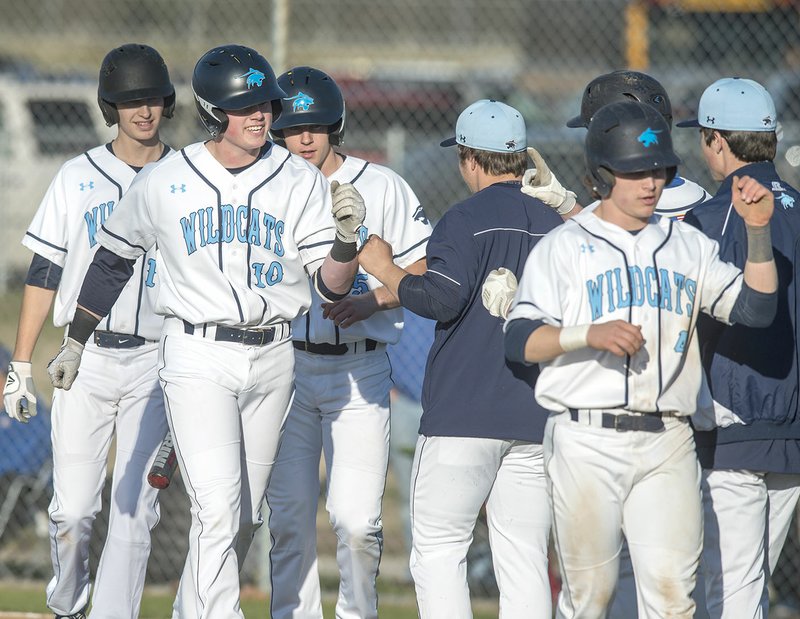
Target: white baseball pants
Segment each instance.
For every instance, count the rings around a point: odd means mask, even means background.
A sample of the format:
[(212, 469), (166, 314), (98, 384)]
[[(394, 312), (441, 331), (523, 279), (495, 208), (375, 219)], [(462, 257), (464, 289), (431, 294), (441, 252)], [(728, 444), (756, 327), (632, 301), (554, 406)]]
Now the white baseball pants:
[(605, 618), (617, 581), (623, 533), (627, 539), (636, 579), (639, 618), (691, 618), (695, 612), (692, 597), (702, 544), (702, 512), (700, 490), (700, 469), (695, 452), (692, 430), (685, 418), (666, 417), (663, 432), (619, 431), (575, 422), (566, 413), (550, 415), (545, 432), (545, 460), (553, 511), (554, 535), (562, 573), (562, 588), (558, 601), (556, 616), (560, 618)]
[(327, 480), (326, 508), (337, 539), (337, 562), (340, 574), (340, 583), (335, 615), (339, 619), (373, 619), (378, 616), (376, 581), (383, 546), (381, 508), (388, 466), (390, 419), (389, 404), (390, 368), (385, 348), (369, 352), (332, 356), (296, 351), (296, 395), (286, 422), (276, 463), (268, 486), (267, 499), (270, 510), (269, 527), (272, 544), (270, 555), (272, 590), (270, 605), (273, 619), (323, 619), (316, 547), (316, 517), (320, 486), (319, 467), (321, 452), (325, 457)]
[(703, 500), (705, 524), (705, 544), (702, 557), (702, 566), (705, 582), (708, 613), (712, 619), (767, 619), (769, 606), (768, 581), (781, 553), (800, 495), (800, 474), (765, 473), (742, 470), (703, 470)]
[(470, 619), (472, 615), (467, 577), (466, 558), (479, 512), (485, 501), (495, 576), (500, 591), (499, 612), (500, 619), (549, 619), (553, 616), (548, 571), (548, 543), (551, 521), (543, 464), (543, 446), (526, 442), (476, 438), (419, 436), (412, 471), (411, 505), (412, 541), (410, 568), (415, 584), (420, 619)]
[(166, 335), (162, 338), (159, 375), (163, 386), (169, 422), (182, 475), (190, 501), (191, 522), (188, 554), (173, 609), (174, 619), (241, 619), (239, 571), (256, 530), (261, 524), (260, 508), (277, 450), (280, 432), (293, 394), (294, 355), (290, 339), (284, 339), (261, 347), (203, 339), (200, 329), (193, 336), (172, 330), (173, 321), (165, 326)]
[(51, 553), (54, 575), (47, 587), (47, 605), (55, 614), (68, 615), (84, 609), (89, 601), (89, 545), (94, 520), (101, 507), (101, 496), (106, 477), (108, 456), (112, 439), (116, 434), (116, 451), (113, 474), (108, 532), (95, 580), (91, 615), (93, 619), (137, 619), (151, 545), (150, 532), (159, 520), (158, 491), (147, 484), (146, 476), (167, 429), (163, 399), (157, 376), (158, 345), (154, 343), (131, 349), (103, 349), (90, 342), (85, 347), (78, 376), (70, 391), (55, 390), (52, 411), (53, 478), (54, 492), (49, 508)]

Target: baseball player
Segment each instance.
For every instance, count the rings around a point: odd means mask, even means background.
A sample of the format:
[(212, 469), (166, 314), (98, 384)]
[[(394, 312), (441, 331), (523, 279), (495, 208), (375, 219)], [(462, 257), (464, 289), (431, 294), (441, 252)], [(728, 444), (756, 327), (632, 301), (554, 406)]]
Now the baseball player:
[[(336, 617), (377, 618), (376, 581), (383, 543), (381, 509), (388, 465), (390, 417), (389, 394), (392, 382), (386, 344), (398, 342), (403, 322), (400, 304), (376, 279), (360, 271), (347, 298), (333, 304), (314, 294), (309, 312), (292, 323), (296, 369), (296, 394), (287, 419), (267, 495), (270, 510), (269, 527), (272, 543), (270, 555), (272, 581), (271, 616), (275, 618), (322, 618), (316, 547), (316, 517), (320, 483), (319, 472), (320, 456), (324, 452), (327, 476), (326, 508), (337, 539), (337, 560), (340, 578)], [(371, 231), (392, 240), (397, 264), (416, 273), (425, 271), (425, 248), (431, 229), (422, 207), (408, 184), (391, 170), (333, 148), (341, 145), (345, 131), (345, 103), (337, 83), (327, 74), (312, 67), (296, 67), (278, 77), (278, 84), (286, 93), (283, 115), (273, 124), (272, 133), (290, 151), (317, 167), (331, 182), (352, 183), (365, 200), (367, 215), (359, 232), (362, 242)]]
[[(129, 265), (133, 275), (105, 320), (88, 332), (83, 373), (70, 390), (55, 392), (52, 411), (54, 490), (49, 510), (51, 550), (54, 574), (47, 588), (47, 604), (58, 617), (83, 617), (89, 601), (89, 545), (93, 522), (100, 507), (111, 438), (117, 437), (108, 532), (96, 576), (92, 600), (92, 617), (137, 617), (151, 544), (150, 531), (159, 520), (157, 492), (143, 481), (167, 428), (162, 395), (157, 379), (157, 341), (163, 320), (153, 311), (157, 281), (155, 251), (146, 251)], [(125, 44), (110, 51), (103, 60), (99, 73), (98, 102), (108, 126), (118, 125), (114, 141), (95, 147), (65, 163), (55, 176), (22, 242), (35, 253), (25, 283), (15, 348), (3, 394), (7, 413), (24, 424), (37, 412), (30, 357), (55, 298), (54, 324), (64, 328), (74, 313), (81, 282), (98, 247), (98, 232), (142, 166), (162, 158), (171, 150), (158, 139), (161, 119), (172, 117), (176, 95), (163, 59), (154, 48), (139, 44)]]
[(691, 597), (702, 544), (700, 473), (688, 418), (707, 395), (694, 328), (701, 310), (720, 320), (765, 327), (775, 313), (777, 276), (769, 238), (769, 222), (773, 209), (772, 193), (750, 177), (735, 178), (734, 206), (747, 223), (747, 260), (744, 271), (719, 259), (717, 244), (686, 224), (653, 214), (660, 195), (680, 161), (673, 151), (668, 123), (652, 106), (632, 101), (608, 104), (593, 116), (587, 132), (585, 154), (588, 174), (600, 203), (580, 213), (532, 248), (506, 326), (506, 349), (509, 360), (540, 364), (541, 374), (536, 385), (536, 400), (551, 412), (545, 431), (545, 463), (552, 504), (555, 542), (564, 581), (557, 608), (557, 617), (605, 617), (615, 587), (623, 532), (627, 538), (635, 572), (640, 617), (693, 617), (694, 603)]
[(277, 449), (279, 433), (293, 394), (294, 352), (290, 338), (290, 322), (306, 311), (311, 303), (309, 275), (322, 298), (335, 301), (349, 292), (356, 269), (356, 232), (364, 217), (363, 201), (351, 185), (341, 184), (333, 191), (317, 169), (267, 140), (270, 124), (281, 112), (283, 93), (268, 62), (255, 50), (239, 45), (226, 45), (209, 50), (195, 65), (192, 81), (198, 112), (212, 139), (185, 147), (142, 172), (96, 235), (101, 245), (84, 281), (65, 344), (48, 369), (54, 386), (69, 390), (79, 366), (85, 340), (130, 275), (129, 262), (158, 245), (160, 280), (154, 309), (165, 318), (159, 349), (159, 376), (164, 393), (168, 421), (191, 506), (189, 550), (174, 606), (174, 618), (243, 618), (239, 603), (239, 571), (254, 533), (261, 523), (260, 507)]
[(686, 220), (720, 243), (720, 257), (742, 268), (745, 262), (746, 222), (731, 208), (734, 177), (746, 175), (758, 180), (773, 193), (776, 207), (770, 226), (773, 250), (778, 264), (779, 303), (776, 318), (768, 328), (727, 327), (709, 320), (698, 323), (698, 334), (713, 401), (713, 415), (694, 419), (698, 452), (703, 471), (703, 492), (705, 535), (702, 562), (709, 615), (713, 617), (766, 617), (768, 613), (768, 580), (778, 561), (800, 494), (800, 419), (798, 413), (797, 283), (795, 273), (800, 261), (795, 250), (800, 233), (800, 214), (794, 206), (800, 203), (800, 193), (779, 177), (772, 162), (776, 152), (776, 111), (770, 94), (758, 83), (747, 79), (723, 78), (707, 88), (700, 99), (697, 119), (677, 126), (700, 126), (700, 146), (713, 178), (722, 182), (715, 196), (702, 208), (690, 213)]
[[(671, 128), (673, 119), (671, 102), (665, 88), (654, 78), (641, 72), (629, 70), (618, 70), (595, 77), (585, 88), (582, 99), (580, 114), (566, 122), (569, 128), (587, 127), (593, 115), (603, 106), (615, 102), (632, 100), (651, 105), (660, 112)], [(677, 174), (664, 188), (655, 210), (656, 214), (681, 221), (686, 213), (710, 198), (710, 194), (698, 184)], [(635, 583), (627, 543), (624, 542), (620, 556), (620, 574), (613, 602), (608, 616), (617, 619), (637, 616)], [(530, 185), (524, 182), (523, 191), (529, 190)]]
[(518, 275), (532, 246), (563, 221), (553, 209), (519, 191), (526, 164), (526, 127), (520, 112), (499, 101), (480, 100), (467, 107), (457, 119), (455, 137), (442, 141), (442, 146), (458, 145), (459, 169), (473, 196), (448, 210), (433, 231), (427, 250), (427, 271), (423, 276), (410, 274), (393, 263), (394, 249), (382, 239), (373, 235), (359, 252), (361, 267), (381, 281), (410, 311), (438, 321), (423, 386), (423, 411), (413, 465), (411, 499), (412, 547), (410, 566), (421, 618), (472, 617), (467, 579), (466, 557), (480, 508), (486, 501), (489, 534), (500, 597), (500, 618), (551, 618), (547, 553), (551, 519), (546, 490), (541, 441), (546, 413), (531, 401), (538, 368), (505, 362), (501, 324), (511, 298), (496, 294), (494, 282), (504, 283)]

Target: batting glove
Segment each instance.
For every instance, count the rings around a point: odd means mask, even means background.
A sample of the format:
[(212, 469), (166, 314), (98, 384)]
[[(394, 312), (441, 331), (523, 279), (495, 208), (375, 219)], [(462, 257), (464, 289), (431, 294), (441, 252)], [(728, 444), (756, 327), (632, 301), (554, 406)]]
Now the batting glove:
[(23, 423), (27, 423), (29, 419), (37, 414), (37, 401), (32, 373), (32, 366), (30, 362), (12, 361), (9, 366), (4, 391), (4, 405), (6, 413), (12, 418)]
[(69, 390), (77, 377), (84, 345), (80, 343), (72, 338), (67, 337), (58, 354), (49, 363), (47, 369), (53, 387)]
[(363, 198), (356, 188), (350, 183), (340, 184), (335, 180), (331, 183), (332, 199), (332, 212), (336, 225), (336, 235), (342, 242), (353, 243), (358, 240), (358, 230), (365, 220), (366, 210)]
[(527, 195), (538, 199), (561, 215), (569, 213), (575, 206), (577, 197), (575, 193), (564, 188), (549, 168), (539, 152), (534, 147), (527, 147), (527, 153), (536, 167), (526, 170), (523, 176), (521, 191)]
[(505, 320), (508, 314), (517, 289), (518, 283), (516, 278), (513, 272), (503, 266), (502, 268), (491, 271), (487, 277), (482, 287), (481, 295), (483, 304), (492, 316), (498, 317)]

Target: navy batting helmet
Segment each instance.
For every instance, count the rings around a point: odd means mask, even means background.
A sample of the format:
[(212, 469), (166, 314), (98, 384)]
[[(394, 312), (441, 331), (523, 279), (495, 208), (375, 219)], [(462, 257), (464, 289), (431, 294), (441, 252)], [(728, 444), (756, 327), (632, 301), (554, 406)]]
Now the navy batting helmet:
[(268, 102), (272, 103), (273, 120), (280, 116), (281, 108), (281, 98), (287, 94), (278, 86), (274, 72), (267, 60), (253, 49), (240, 45), (224, 45), (210, 50), (201, 57), (195, 67), (192, 79), (192, 87), (201, 121), (214, 139), (224, 132), (228, 124), (228, 118), (225, 110), (240, 110)]
[(331, 145), (340, 145), (343, 141), (345, 126), (345, 103), (340, 89), (332, 77), (320, 70), (306, 66), (293, 68), (278, 77), (278, 84), (288, 94), (283, 103), (286, 107), (278, 121), (273, 123), (271, 129), (273, 136), (281, 141), (283, 137), (283, 129), (305, 125), (319, 125), (329, 127)]
[(587, 85), (584, 91), (581, 104), (581, 114), (567, 121), (567, 126), (572, 128), (583, 127), (588, 127), (593, 115), (602, 107), (613, 102), (633, 100), (651, 105), (662, 114), (670, 128), (672, 124), (672, 112), (670, 100), (663, 86), (654, 78), (644, 73), (628, 70), (620, 70), (598, 76)]
[(120, 120), (115, 104), (143, 99), (156, 98), (164, 98), (164, 117), (172, 118), (175, 105), (175, 89), (171, 82), (166, 64), (160, 54), (152, 47), (142, 44), (125, 44), (112, 50), (105, 56), (100, 69), (98, 87), (98, 103), (107, 125), (111, 126)]
[(667, 170), (667, 184), (675, 177), (680, 160), (673, 150), (670, 128), (663, 116), (650, 105), (632, 101), (607, 104), (595, 113), (589, 125), (585, 143), (585, 162), (591, 187), (601, 198), (607, 198), (614, 184), (614, 172), (631, 173), (662, 169)]

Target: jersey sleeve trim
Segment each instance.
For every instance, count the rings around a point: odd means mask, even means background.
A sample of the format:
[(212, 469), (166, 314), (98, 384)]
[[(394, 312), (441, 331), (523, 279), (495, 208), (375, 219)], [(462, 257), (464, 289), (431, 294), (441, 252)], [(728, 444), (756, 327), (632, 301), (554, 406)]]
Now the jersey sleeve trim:
[(56, 245), (49, 242), (29, 232), (26, 232), (26, 236), (28, 236), (37, 241), (45, 245), (65, 254), (67, 253), (67, 249)]
[(141, 251), (141, 253), (146, 253), (147, 248), (130, 242), (124, 238), (110, 231), (103, 224), (100, 229), (110, 237), (121, 242), (122, 243), (133, 249)]
[(712, 316), (716, 316), (716, 306), (725, 295), (728, 291), (743, 274), (740, 273), (735, 277), (725, 286), (717, 297), (710, 306), (710, 311)]
[(456, 285), (460, 287), (461, 283), (450, 277), (438, 271), (430, 269), (426, 272), (441, 276), (442, 277)]
[(491, 228), (483, 230), (473, 233), (473, 236), (476, 237), (480, 235), (495, 232), (518, 232), (526, 234), (533, 237), (544, 237), (548, 232), (532, 232), (527, 230), (515, 228), (506, 228), (500, 227), (498, 228)]

